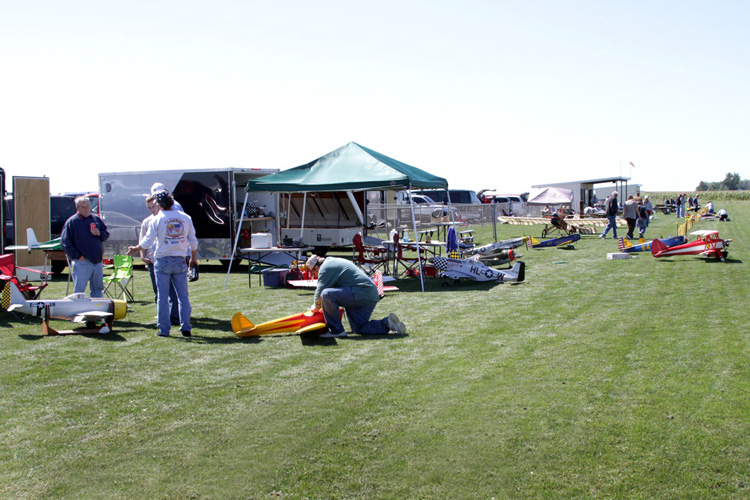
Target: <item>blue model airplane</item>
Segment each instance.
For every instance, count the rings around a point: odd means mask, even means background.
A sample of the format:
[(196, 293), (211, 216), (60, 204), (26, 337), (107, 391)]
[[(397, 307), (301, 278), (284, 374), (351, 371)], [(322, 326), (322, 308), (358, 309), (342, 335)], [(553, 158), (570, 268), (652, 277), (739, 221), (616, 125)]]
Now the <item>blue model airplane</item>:
[[(618, 244), (620, 251), (629, 253), (638, 252), (651, 252), (653, 240), (647, 241), (641, 237), (638, 244), (633, 245), (624, 238), (620, 238)], [(667, 247), (672, 247), (686, 243), (686, 236), (676, 236), (659, 240)]]
[(581, 235), (576, 233), (565, 236), (545, 240), (540, 242), (533, 237), (529, 237), (527, 245), (529, 249), (535, 249), (553, 247), (558, 247), (573, 248), (573, 243), (581, 239)]

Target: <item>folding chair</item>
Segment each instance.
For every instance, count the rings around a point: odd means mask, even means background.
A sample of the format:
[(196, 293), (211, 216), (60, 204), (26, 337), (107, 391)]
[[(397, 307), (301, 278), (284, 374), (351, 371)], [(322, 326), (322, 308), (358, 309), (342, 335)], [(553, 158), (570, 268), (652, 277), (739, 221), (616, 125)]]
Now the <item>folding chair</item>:
[[(9, 283), (14, 283), (18, 289), (27, 300), (33, 300), (38, 299), (42, 290), (48, 285), (47, 281), (51, 273), (45, 272), (23, 267), (17, 267), (15, 264), (15, 256), (12, 252), (8, 254), (0, 255), (0, 280), (3, 286), (2, 299), (2, 306), (7, 309), (10, 305), (10, 287), (6, 286)], [(16, 274), (19, 269), (29, 273), (39, 274), (40, 284), (36, 285), (32, 285), (25, 280), (20, 279)]]
[(363, 243), (361, 234), (357, 233), (353, 238), (353, 262), (369, 276), (370, 276), (377, 270), (382, 268), (387, 275), (390, 256), (386, 248), (382, 246), (376, 246), (366, 245)]
[[(112, 274), (105, 276), (104, 281), (105, 286), (104, 290), (104, 294), (111, 298), (116, 298), (122, 296), (127, 300), (134, 301), (133, 259), (131, 256), (121, 255), (114, 255), (113, 260), (113, 270)], [(110, 287), (114, 283), (120, 289), (119, 293), (114, 293), (110, 292)]]
[[(398, 279), (407, 276), (419, 277), (419, 267), (420, 257), (423, 264), (422, 265), (426, 264), (426, 253), (424, 249), (420, 247), (418, 255), (416, 251), (416, 244), (404, 244), (400, 243), (400, 239), (398, 233), (394, 233), (393, 238), (395, 251), (394, 266), (394, 276)], [(399, 266), (404, 268), (404, 272), (399, 272)]]

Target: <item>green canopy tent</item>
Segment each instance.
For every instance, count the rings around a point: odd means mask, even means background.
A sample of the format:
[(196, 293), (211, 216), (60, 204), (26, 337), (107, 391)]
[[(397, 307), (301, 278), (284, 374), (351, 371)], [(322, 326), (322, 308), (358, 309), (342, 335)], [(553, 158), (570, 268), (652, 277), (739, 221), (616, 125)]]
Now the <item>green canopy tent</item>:
[[(345, 191), (354, 202), (352, 192), (357, 191), (406, 189), (411, 193), (411, 188), (428, 189), (448, 189), (447, 180), (379, 153), (354, 142), (351, 142), (342, 147), (306, 164), (272, 174), (250, 181), (246, 188), (245, 205), (247, 201), (249, 192), (273, 192), (301, 193)], [(416, 222), (412, 200), (412, 220), (416, 234)], [(232, 258), (234, 256), (239, 238), (236, 237)], [(362, 221), (363, 216), (357, 213)]]

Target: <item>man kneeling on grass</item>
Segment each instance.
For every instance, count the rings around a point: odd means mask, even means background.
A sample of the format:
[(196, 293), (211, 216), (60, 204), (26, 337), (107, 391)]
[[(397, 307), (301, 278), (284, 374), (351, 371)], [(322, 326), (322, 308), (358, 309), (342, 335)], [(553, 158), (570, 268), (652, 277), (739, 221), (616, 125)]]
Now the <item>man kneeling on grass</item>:
[(339, 306), (345, 309), (353, 332), (363, 334), (385, 334), (391, 331), (402, 335), (406, 333), (406, 327), (393, 312), (381, 320), (369, 320), (379, 300), (377, 287), (369, 277), (349, 260), (333, 257), (321, 257), (313, 254), (306, 262), (307, 269), (319, 278), (311, 311), (322, 310), (329, 331), (319, 336), (324, 337), (343, 337), (347, 335), (340, 318)]

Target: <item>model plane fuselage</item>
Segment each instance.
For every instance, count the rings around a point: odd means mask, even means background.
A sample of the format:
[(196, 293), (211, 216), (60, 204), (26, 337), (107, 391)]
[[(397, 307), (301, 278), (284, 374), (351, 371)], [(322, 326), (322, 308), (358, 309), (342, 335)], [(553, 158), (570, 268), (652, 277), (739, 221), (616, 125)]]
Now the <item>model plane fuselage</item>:
[(492, 258), (493, 254), (497, 254), (504, 250), (517, 248), (524, 244), (528, 238), (526, 237), (519, 237), (485, 245), (465, 251), (467, 255), (479, 255), (482, 260), (485, 258)]
[(571, 247), (573, 243), (581, 239), (581, 235), (577, 233), (542, 241), (538, 241), (533, 237), (529, 239), (528, 247), (536, 249), (554, 247), (562, 247), (566, 246)]
[[(641, 240), (641, 243), (636, 244), (632, 244), (624, 238), (620, 238), (618, 245), (620, 251), (628, 253), (641, 252), (650, 252), (652, 247), (653, 240), (649, 241), (645, 241)], [(686, 243), (686, 238), (683, 236), (677, 236), (659, 240), (668, 247), (672, 247)]]
[[(303, 312), (256, 325), (239, 312), (235, 313), (231, 321), (233, 331), (238, 336), (242, 337), (284, 333), (299, 333), (299, 334), (325, 330), (326, 326), (324, 315), (322, 311), (308, 311)], [(343, 314), (342, 310), (339, 314)]]
[[(105, 324), (107, 327), (111, 327), (113, 320), (125, 319), (127, 312), (127, 303), (121, 300), (105, 298), (92, 298), (83, 293), (76, 293), (61, 299), (51, 300), (27, 300), (18, 289), (15, 284), (11, 282), (6, 285), (11, 287), (9, 311), (15, 311), (32, 316), (42, 317), (45, 325), (45, 330), (48, 334), (67, 333), (72, 332), (57, 332), (49, 327), (47, 323), (49, 319), (55, 319), (68, 320), (89, 325)], [(103, 327), (97, 330), (98, 333), (108, 333), (110, 328)]]
[(517, 261), (513, 268), (506, 270), (501, 270), (495, 269), (473, 259), (455, 259), (437, 256), (430, 259), (438, 270), (441, 276), (451, 279), (458, 280), (462, 278), (480, 282), (494, 281), (503, 282), (520, 282), (524, 280), (525, 274), (525, 263)]

